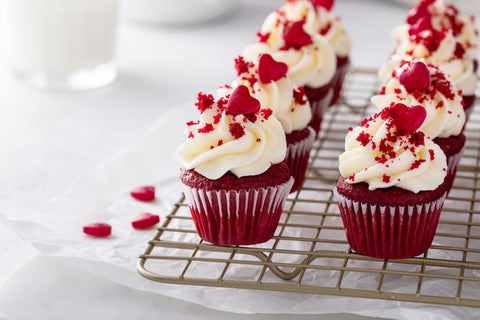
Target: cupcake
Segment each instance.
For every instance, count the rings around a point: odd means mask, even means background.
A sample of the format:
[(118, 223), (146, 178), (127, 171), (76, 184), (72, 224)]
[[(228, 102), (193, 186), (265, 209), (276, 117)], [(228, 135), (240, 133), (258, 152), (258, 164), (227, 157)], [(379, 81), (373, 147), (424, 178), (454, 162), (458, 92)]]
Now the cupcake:
[(379, 76), (383, 83), (397, 67), (407, 61), (418, 59), (423, 59), (429, 64), (435, 65), (452, 78), (455, 84), (462, 93), (465, 104), (464, 108), (467, 116), (472, 112), (475, 99), (475, 92), (477, 81), (475, 73), (477, 64), (475, 60), (478, 48), (478, 32), (475, 28), (473, 17), (466, 17), (461, 15), (451, 6), (447, 6), (444, 1), (425, 0), (412, 7), (407, 18), (407, 24), (395, 29), (394, 34), (396, 41), (396, 46), (394, 53), (383, 67), (379, 70)]
[(229, 96), (215, 100), (212, 95), (200, 93), (196, 105), (200, 113), (200, 120), (187, 122), (186, 139), (177, 150), (177, 155), (182, 161), (185, 167), (181, 170), (180, 177), (184, 185), (185, 194), (197, 232), (202, 239), (217, 245), (245, 245), (261, 243), (269, 240), (273, 235), (278, 224), (284, 203), (293, 183), (293, 179), (287, 165), (284, 161), (286, 153), (286, 138), (281, 124), (270, 109), (260, 109), (260, 101), (250, 96), (247, 86), (239, 86)]
[(462, 97), (450, 78), (438, 68), (432, 65), (428, 65), (422, 60), (414, 60), (404, 63), (399, 69), (394, 70), (379, 95), (372, 97), (371, 101), (379, 109), (401, 102), (409, 107), (422, 106), (426, 112), (425, 120), (420, 125), (419, 130), (423, 131), (428, 139), (431, 139), (440, 146), (447, 158), (447, 189), (450, 190), (462, 155), (465, 142), (465, 137), (462, 132), (465, 124), (465, 115)]
[(445, 155), (438, 145), (426, 137), (422, 131), (418, 130), (426, 117), (425, 108), (418, 106), (411, 108), (401, 103), (386, 107), (371, 117), (364, 119), (359, 127), (349, 129), (345, 144), (345, 152), (340, 155), (339, 160), (340, 175), (335, 191), (348, 242), (353, 250), (361, 254), (381, 259), (396, 259), (412, 257), (423, 253), (428, 249), (432, 242), (446, 195), (445, 181), (447, 166)]
[(340, 18), (330, 13), (335, 1), (296, 0), (288, 0), (282, 8), (287, 20), (292, 21), (305, 21), (304, 26), (305, 31), (310, 34), (319, 34), (325, 37), (334, 50), (336, 55), (336, 71), (332, 81), (333, 95), (330, 105), (334, 105), (338, 101), (345, 77), (348, 71), (350, 64), (349, 56), (351, 45), (349, 33), (340, 19)]
[(280, 122), (286, 134), (287, 146), (286, 158), (285, 160), (291, 171), (294, 181), (291, 192), (297, 191), (302, 185), (304, 181), (310, 153), (315, 136), (315, 132), (309, 125), (312, 117), (310, 106), (305, 94), (303, 87), (296, 87), (286, 75), (288, 68), (286, 64), (276, 61), (268, 54), (261, 54), (255, 63), (245, 61), (241, 55), (234, 61), (238, 76), (232, 84), (221, 87), (218, 92), (219, 96), (226, 96), (239, 86), (244, 85), (249, 89), (250, 95), (258, 100), (262, 108), (271, 109), (274, 115)]
[[(288, 67), (288, 76), (298, 86), (304, 87), (312, 109), (312, 120), (310, 125), (318, 133), (320, 129), (324, 111), (331, 104), (334, 93), (334, 82), (337, 72), (337, 56), (334, 47), (326, 36), (321, 34), (322, 30), (327, 33), (331, 32), (330, 41), (335, 42), (339, 37), (337, 33), (339, 21), (334, 19), (330, 19), (330, 27), (327, 28), (329, 21), (324, 21), (326, 27), (311, 33), (305, 28), (314, 26), (312, 21), (307, 25), (307, 21), (302, 15), (314, 16), (321, 12), (327, 17), (329, 11), (320, 5), (315, 5), (309, 1), (289, 1), (285, 6), (270, 14), (266, 19), (257, 35), (258, 41), (247, 46), (244, 50), (243, 54), (248, 61), (255, 61), (261, 53), (269, 53), (277, 61), (286, 63)], [(349, 40), (339, 40), (338, 46), (349, 46)], [(294, 12), (290, 12), (291, 7), (300, 8)], [(342, 39), (349, 39), (345, 33)], [(343, 48), (343, 52), (348, 52), (348, 48)], [(288, 13), (285, 8), (289, 9)]]

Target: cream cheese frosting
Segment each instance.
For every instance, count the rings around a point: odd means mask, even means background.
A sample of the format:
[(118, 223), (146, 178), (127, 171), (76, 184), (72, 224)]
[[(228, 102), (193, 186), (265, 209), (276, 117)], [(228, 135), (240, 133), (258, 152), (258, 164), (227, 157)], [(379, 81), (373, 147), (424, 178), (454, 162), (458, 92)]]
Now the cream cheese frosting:
[(286, 140), (284, 131), (281, 124), (269, 109), (260, 109), (260, 103), (248, 94), (248, 89), (244, 86), (239, 86), (229, 97), (225, 97), (215, 100), (212, 95), (200, 93), (196, 105), (201, 113), (198, 121), (187, 123), (186, 133), (187, 139), (177, 148), (177, 156), (183, 163), (186, 169), (193, 169), (209, 179), (218, 179), (229, 171), (238, 177), (256, 175), (263, 173), (273, 165), (281, 162), (285, 159), (286, 151)]
[[(269, 53), (276, 61), (285, 62), (288, 66), (288, 75), (297, 86), (308, 86), (314, 88), (320, 87), (329, 83), (332, 79), (336, 71), (336, 53), (333, 46), (326, 37), (317, 32), (311, 33), (305, 29), (305, 21), (291, 21), (287, 19), (281, 8), (267, 16), (258, 34), (260, 40), (247, 46), (243, 52), (244, 57), (249, 61), (256, 61), (261, 53)], [(332, 28), (331, 40), (334, 41), (335, 28)]]
[[(462, 132), (466, 120), (463, 104), (463, 100), (458, 90), (449, 77), (443, 73), (440, 69), (432, 65), (426, 65), (423, 60), (415, 60), (406, 63), (390, 75), (390, 80), (387, 81), (380, 94), (371, 98), (372, 103), (379, 109), (399, 103), (402, 103), (410, 107), (420, 105), (426, 109), (426, 118), (419, 128), (431, 139), (438, 137), (446, 137), (458, 135)], [(415, 87), (415, 83), (409, 84), (409, 77), (417, 82), (425, 78), (425, 84), (423, 88)]]
[(408, 107), (402, 104), (396, 104), (385, 108), (371, 117), (364, 120), (361, 125), (355, 128), (350, 128), (345, 141), (345, 152), (339, 156), (339, 171), (348, 183), (357, 183), (364, 182), (368, 184), (370, 191), (380, 188), (397, 187), (416, 193), (423, 190), (433, 190), (443, 183), (447, 170), (446, 156), (437, 144), (427, 138), (423, 132), (418, 130), (420, 120), (425, 116), (424, 108), (415, 108), (412, 115)]
[(280, 122), (286, 134), (290, 134), (294, 131), (306, 129), (312, 117), (311, 107), (306, 97), (303, 87), (298, 87), (286, 76), (287, 66), (276, 62), (270, 55), (266, 54), (261, 56), (255, 63), (245, 61), (241, 55), (235, 60), (238, 77), (231, 85), (227, 85), (220, 88), (217, 93), (220, 96), (225, 96), (229, 94), (238, 86), (243, 85), (249, 89), (251, 96), (259, 100), (262, 108), (272, 109), (274, 115)]

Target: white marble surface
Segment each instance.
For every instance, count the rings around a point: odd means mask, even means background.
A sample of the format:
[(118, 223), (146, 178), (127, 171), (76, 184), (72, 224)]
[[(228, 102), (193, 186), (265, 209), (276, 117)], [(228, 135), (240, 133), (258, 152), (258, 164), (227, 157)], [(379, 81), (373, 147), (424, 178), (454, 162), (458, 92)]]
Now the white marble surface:
[[(271, 0), (266, 1), (244, 0), (235, 13), (214, 23), (176, 28), (165, 28), (136, 24), (121, 20), (118, 56), (120, 75), (116, 83), (101, 89), (80, 93), (50, 92), (22, 86), (11, 79), (2, 66), (0, 80), (0, 180), (0, 244), (0, 319), (101, 319), (179, 319), (290, 319), (293, 315), (253, 315), (229, 314), (156, 294), (135, 290), (88, 273), (41, 254), (4, 223), (10, 217), (26, 217), (24, 222), (28, 224), (28, 215), (48, 207), (58, 196), (93, 172), (104, 162), (142, 138), (157, 119), (176, 106), (192, 102), (199, 91), (212, 92), (219, 85), (231, 81), (233, 74), (232, 62), (244, 45), (253, 40), (255, 33), (264, 17), (283, 2)], [(377, 67), (385, 60), (390, 50), (390, 28), (402, 19), (406, 9), (396, 4), (380, 0), (338, 0), (334, 11), (340, 15), (351, 32), (353, 43), (352, 59), (355, 66)], [(409, 319), (443, 319), (433, 307), (415, 304), (402, 304), (397, 307), (408, 309)], [(332, 315), (295, 315), (295, 319), (367, 319), (356, 314), (336, 314)], [(455, 313), (445, 308), (444, 319), (455, 319)], [(393, 317), (387, 313), (376, 316)]]

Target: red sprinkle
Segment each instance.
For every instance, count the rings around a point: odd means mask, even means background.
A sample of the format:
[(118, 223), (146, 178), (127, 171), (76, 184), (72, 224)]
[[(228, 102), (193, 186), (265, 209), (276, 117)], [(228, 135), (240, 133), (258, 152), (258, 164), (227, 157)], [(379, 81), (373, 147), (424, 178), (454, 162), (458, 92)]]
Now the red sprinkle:
[(235, 139), (238, 139), (242, 137), (245, 133), (244, 128), (238, 123), (234, 122), (229, 125), (229, 131)]
[(385, 173), (383, 176), (383, 182), (385, 183), (389, 183), (391, 179), (391, 177), (386, 175)]
[(253, 63), (245, 61), (243, 56), (239, 56), (235, 59), (234, 60), (235, 64), (235, 68), (238, 76), (242, 74), (242, 73), (246, 73), (249, 72), (249, 68), (253, 66)]
[(258, 66), (258, 71), (259, 77), (261, 82), (266, 84), (270, 82), (279, 80), (287, 74), (288, 68), (286, 64), (282, 62), (278, 62), (273, 59), (271, 55), (267, 54), (262, 54), (259, 59)]
[(153, 201), (155, 198), (155, 187), (153, 186), (139, 186), (141, 187), (134, 188), (130, 193), (132, 197), (138, 200), (147, 202), (149, 201)]
[(134, 218), (131, 222), (133, 228), (138, 229), (142, 229), (150, 227), (158, 223), (159, 223), (160, 219), (158, 215), (150, 214), (152, 213), (142, 213)]
[(106, 237), (110, 235), (111, 233), (111, 229), (112, 229), (110, 225), (106, 223), (92, 223), (84, 226), (83, 227), (83, 232), (88, 235), (90, 235), (96, 237)]
[(202, 113), (206, 110), (212, 106), (215, 100), (213, 96), (214, 95), (208, 94), (208, 95), (201, 92), (200, 92), (197, 97), (197, 101), (195, 104), (200, 112)]

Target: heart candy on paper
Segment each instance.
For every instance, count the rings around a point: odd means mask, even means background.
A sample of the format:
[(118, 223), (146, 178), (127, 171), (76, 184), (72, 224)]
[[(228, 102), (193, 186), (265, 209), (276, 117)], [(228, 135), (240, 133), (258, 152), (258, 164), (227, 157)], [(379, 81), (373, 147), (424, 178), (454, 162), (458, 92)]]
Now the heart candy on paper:
[(261, 82), (266, 84), (272, 81), (276, 81), (280, 79), (286, 75), (288, 70), (288, 66), (282, 62), (278, 62), (273, 59), (271, 55), (267, 54), (262, 54), (259, 59), (258, 67), (258, 71), (259, 77)]
[(92, 223), (84, 226), (83, 227), (83, 232), (88, 235), (90, 235), (96, 237), (105, 237), (110, 235), (111, 233), (111, 229), (112, 229), (110, 225), (106, 223)]
[(134, 218), (131, 222), (133, 228), (138, 229), (144, 229), (152, 226), (156, 224), (160, 221), (159, 217), (160, 216), (149, 213), (142, 213)]
[(130, 193), (132, 197), (138, 200), (147, 202), (149, 201), (153, 201), (155, 198), (155, 187), (151, 186), (140, 186), (142, 187), (137, 187), (133, 189)]
[(260, 110), (260, 102), (255, 98), (251, 96), (248, 88), (244, 85), (239, 85), (231, 94), (227, 106), (226, 113), (235, 115), (244, 114), (254, 113)]
[(304, 31), (303, 26), (304, 22), (302, 21), (296, 21), (287, 29), (284, 35), (284, 39), (287, 45), (291, 47), (298, 48), (312, 43), (312, 40), (309, 34)]
[(427, 67), (424, 62), (417, 61), (409, 68), (405, 70), (400, 74), (399, 79), (400, 83), (408, 89), (420, 89), (420, 90), (428, 88), (430, 81), (430, 73)]
[(426, 111), (424, 107), (420, 105), (413, 106), (409, 107), (401, 103), (397, 103), (392, 107), (392, 111), (391, 115), (397, 128), (401, 133), (406, 134), (415, 132), (423, 123), (426, 117)]

